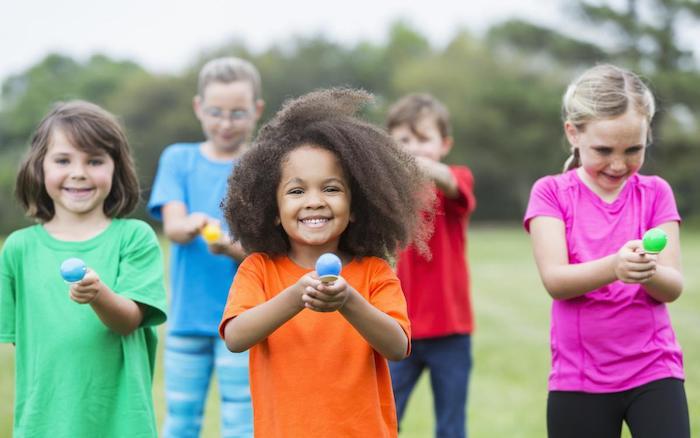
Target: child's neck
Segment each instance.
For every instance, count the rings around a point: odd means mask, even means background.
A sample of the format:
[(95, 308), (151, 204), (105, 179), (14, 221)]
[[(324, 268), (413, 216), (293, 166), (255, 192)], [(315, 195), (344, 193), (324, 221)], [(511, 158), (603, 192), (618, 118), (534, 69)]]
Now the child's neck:
[(247, 148), (247, 143), (243, 143), (236, 148), (231, 150), (227, 150), (219, 148), (217, 148), (211, 141), (207, 141), (201, 144), (200, 149), (201, 153), (207, 158), (214, 161), (229, 161), (233, 160), (237, 158), (243, 154)]
[(64, 215), (56, 214), (51, 220), (43, 224), (45, 230), (53, 237), (59, 240), (66, 241), (85, 241), (97, 236), (107, 228), (111, 222), (111, 218), (104, 215), (91, 215), (82, 217), (73, 215)]

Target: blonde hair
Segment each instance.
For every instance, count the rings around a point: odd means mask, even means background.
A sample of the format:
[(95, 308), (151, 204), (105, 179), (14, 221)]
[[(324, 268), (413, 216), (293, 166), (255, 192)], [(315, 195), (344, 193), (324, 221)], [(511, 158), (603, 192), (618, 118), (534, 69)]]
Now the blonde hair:
[(254, 99), (261, 99), (261, 82), (260, 75), (256, 67), (250, 62), (240, 58), (230, 57), (223, 57), (214, 59), (206, 63), (200, 71), (198, 79), (198, 95), (203, 98), (206, 87), (213, 82), (228, 83), (239, 81), (246, 81), (250, 83), (254, 92)]
[[(647, 143), (651, 142), (651, 122), (655, 113), (655, 102), (654, 97), (647, 85), (633, 72), (608, 64), (602, 64), (589, 69), (571, 83), (564, 94), (562, 106), (562, 117), (564, 122), (569, 122), (578, 130), (584, 130), (588, 122), (609, 119), (625, 114), (631, 107), (646, 119), (649, 127), (647, 138)], [(564, 172), (580, 166), (578, 151), (574, 148), (571, 155), (564, 164)]]

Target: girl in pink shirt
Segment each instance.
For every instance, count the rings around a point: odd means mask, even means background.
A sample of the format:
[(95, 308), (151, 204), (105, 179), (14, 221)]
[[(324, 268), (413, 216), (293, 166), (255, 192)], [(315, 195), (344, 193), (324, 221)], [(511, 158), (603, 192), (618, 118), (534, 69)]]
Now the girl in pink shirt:
[[(571, 146), (571, 155), (562, 174), (541, 178), (533, 186), (524, 224), (531, 235), (536, 263), (544, 285), (553, 299), (551, 330), (552, 367), (550, 372), (547, 423), (549, 437), (619, 437), (624, 420), (634, 437), (690, 437), (690, 431), (681, 350), (672, 328), (666, 305), (679, 297), (684, 287), (680, 264), (679, 217), (670, 185), (660, 177), (638, 175), (651, 137), (650, 126), (655, 110), (654, 99), (649, 89), (634, 73), (609, 65), (600, 65), (588, 70), (568, 87), (563, 100), (564, 131)], [(645, 253), (640, 238), (651, 227), (661, 227), (668, 235), (668, 246), (657, 255)]]

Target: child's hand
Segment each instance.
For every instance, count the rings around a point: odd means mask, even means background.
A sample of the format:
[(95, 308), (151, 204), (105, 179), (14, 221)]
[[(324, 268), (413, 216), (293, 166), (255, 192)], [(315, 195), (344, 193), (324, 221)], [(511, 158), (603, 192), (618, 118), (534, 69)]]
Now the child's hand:
[(302, 298), (305, 307), (311, 310), (319, 312), (331, 312), (339, 310), (344, 306), (348, 299), (352, 289), (345, 280), (341, 277), (330, 283), (323, 283), (314, 276), (315, 286), (307, 286), (304, 291)]
[(625, 283), (644, 283), (650, 280), (656, 272), (656, 267), (657, 255), (653, 254), (645, 253), (641, 240), (633, 240), (628, 242), (618, 251), (614, 268), (616, 277)]
[(209, 218), (206, 214), (198, 212), (193, 212), (186, 217), (183, 223), (183, 231), (186, 233), (190, 240), (196, 237), (200, 233), (202, 229), (206, 224), (210, 222), (214, 222), (214, 220)]
[(88, 268), (88, 269), (83, 279), (79, 282), (72, 284), (69, 290), (70, 298), (74, 301), (80, 304), (88, 304), (95, 300), (102, 290), (102, 284), (98, 275), (96, 272)]

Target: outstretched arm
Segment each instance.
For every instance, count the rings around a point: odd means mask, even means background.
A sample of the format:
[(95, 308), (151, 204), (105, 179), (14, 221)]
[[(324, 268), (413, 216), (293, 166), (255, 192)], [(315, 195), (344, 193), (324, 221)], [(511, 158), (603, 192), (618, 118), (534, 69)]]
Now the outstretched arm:
[(423, 157), (416, 157), (416, 161), (421, 169), (435, 184), (438, 189), (444, 193), (447, 198), (456, 199), (459, 195), (459, 191), (457, 181), (447, 165), (443, 163)]
[(278, 328), (304, 309), (301, 297), (303, 289), (307, 283), (313, 280), (310, 276), (306, 275), (293, 285), (289, 287), (271, 299), (265, 302), (245, 311), (228, 322), (225, 327), (224, 332), (225, 342), (229, 350), (235, 352), (242, 352), (265, 339)]
[(90, 304), (93, 310), (104, 324), (113, 331), (121, 335), (126, 336), (130, 334), (140, 326), (144, 316), (144, 311), (138, 303), (114, 292), (100, 280), (99, 276), (93, 270), (88, 270), (84, 278), (78, 283), (71, 285), (70, 290), (70, 298), (79, 304)]
[(330, 312), (338, 310), (355, 328), (373, 348), (389, 360), (400, 360), (406, 357), (408, 349), (408, 338), (398, 322), (393, 318), (375, 307), (341, 277), (330, 284), (320, 284), (315, 288), (307, 288), (303, 298), (305, 305), (313, 311)]

